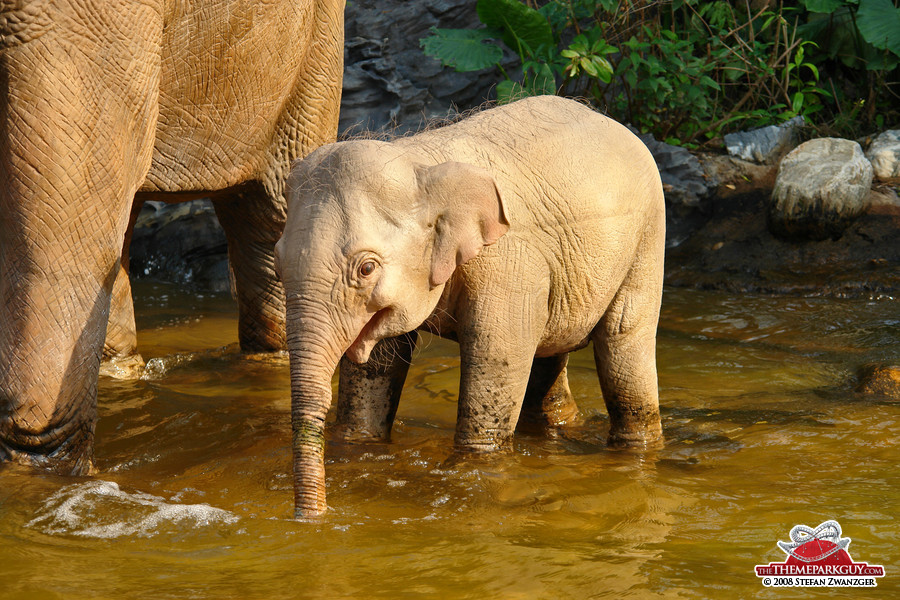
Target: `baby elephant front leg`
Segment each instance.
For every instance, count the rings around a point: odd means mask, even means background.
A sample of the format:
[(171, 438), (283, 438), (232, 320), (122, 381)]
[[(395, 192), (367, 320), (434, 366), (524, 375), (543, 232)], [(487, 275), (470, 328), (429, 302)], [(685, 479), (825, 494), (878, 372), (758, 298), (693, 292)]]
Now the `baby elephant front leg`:
[(527, 385), (531, 356), (495, 356), (491, 358), (475, 361), (467, 360), (465, 353), (462, 358), (460, 387), (455, 444), (459, 450), (473, 452), (487, 452), (510, 445), (518, 420)]
[[(510, 444), (522, 409), (540, 333), (546, 320), (546, 294), (506, 293), (485, 289), (475, 291), (459, 321), (461, 366), (460, 391), (455, 442), (458, 450), (479, 452), (490, 451)], [(521, 271), (526, 269), (526, 260), (520, 260), (510, 270), (510, 275), (516, 281), (528, 281)]]
[(418, 334), (412, 332), (404, 335), (383, 340), (376, 345), (368, 361), (363, 364), (356, 364), (343, 357), (339, 366), (339, 383), (336, 431), (339, 438), (350, 441), (388, 441), (398, 406), (401, 393), (410, 365)]

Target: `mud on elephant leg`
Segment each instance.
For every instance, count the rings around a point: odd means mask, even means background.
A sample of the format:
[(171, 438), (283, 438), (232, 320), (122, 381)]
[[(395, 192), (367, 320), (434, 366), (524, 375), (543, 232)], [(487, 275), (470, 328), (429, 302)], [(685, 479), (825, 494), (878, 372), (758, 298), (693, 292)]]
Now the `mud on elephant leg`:
[(216, 214), (226, 234), (229, 259), (233, 274), (239, 310), (239, 337), (241, 349), (247, 353), (286, 350), (285, 325), (285, 301), (284, 290), (275, 270), (274, 247), (281, 235), (284, 225), (286, 208), (282, 197), (269, 194), (259, 183), (246, 184), (238, 193), (214, 200)]
[(575, 423), (578, 419), (579, 411), (569, 388), (567, 374), (568, 353), (557, 356), (547, 357), (536, 357), (532, 364), (531, 372), (518, 424), (517, 431), (555, 435), (559, 428)]
[(404, 335), (380, 341), (373, 350), (369, 360), (363, 364), (357, 364), (343, 357), (339, 367), (339, 389), (335, 433), (341, 439), (349, 441), (388, 441), (398, 406), (401, 393), (410, 365), (417, 338), (416, 331)]
[(124, 237), (124, 242), (120, 264), (113, 288), (110, 304), (110, 313), (100, 370), (101, 375), (117, 378), (137, 378), (143, 372), (144, 362), (137, 348), (137, 337), (129, 270), (129, 249), (135, 223), (143, 205), (143, 201), (136, 199), (133, 202), (128, 227)]

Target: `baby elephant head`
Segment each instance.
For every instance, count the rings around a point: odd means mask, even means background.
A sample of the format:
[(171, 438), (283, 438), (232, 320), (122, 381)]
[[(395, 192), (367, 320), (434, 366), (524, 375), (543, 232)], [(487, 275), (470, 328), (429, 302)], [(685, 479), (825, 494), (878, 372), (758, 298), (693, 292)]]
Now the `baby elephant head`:
[(377, 341), (414, 330), (430, 316), (455, 269), (498, 240), (509, 228), (501, 196), (492, 175), (482, 168), (458, 162), (430, 162), (401, 144), (355, 140), (322, 147), (295, 165), (288, 183), (288, 218), (284, 233), (276, 248), (276, 258), (287, 296), (287, 330), (291, 364), (295, 502), (296, 516), (313, 516), (325, 511), (324, 468), (324, 423), (332, 396), (331, 378), (343, 353), (355, 362), (365, 362)]

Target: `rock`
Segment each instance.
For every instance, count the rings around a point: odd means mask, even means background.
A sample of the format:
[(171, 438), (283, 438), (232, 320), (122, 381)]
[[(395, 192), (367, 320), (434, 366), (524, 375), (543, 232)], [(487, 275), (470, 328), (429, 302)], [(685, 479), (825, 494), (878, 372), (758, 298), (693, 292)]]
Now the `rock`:
[(668, 204), (690, 207), (698, 207), (716, 189), (716, 182), (710, 180), (696, 157), (684, 148), (670, 145), (656, 140), (649, 136), (641, 136), (656, 160)]
[(895, 190), (885, 186), (879, 186), (870, 190), (866, 202), (868, 211), (896, 212), (900, 212), (900, 197)]
[(431, 27), (452, 28), (481, 27), (473, 2), (466, 0), (422, 0), (415, 2), (404, 0), (357, 0), (348, 2), (345, 14), (345, 69), (339, 130), (344, 136), (367, 130), (395, 130), (400, 133), (421, 128), (423, 122), (436, 117), (442, 117), (482, 104), (492, 94), (492, 89), (501, 78), (497, 70), (460, 73), (425, 55), (420, 47), (419, 40), (428, 36)]
[(726, 198), (730, 196), (759, 190), (772, 191), (777, 170), (777, 165), (765, 164), (759, 164), (731, 156), (719, 154), (701, 153), (698, 158), (709, 181), (718, 183), (713, 195), (717, 199)]
[(657, 164), (666, 200), (667, 238), (667, 245), (677, 245), (694, 229), (702, 218), (702, 203), (716, 190), (716, 180), (707, 174), (696, 157), (684, 148), (673, 146), (657, 140), (651, 134), (641, 134), (635, 128), (628, 126), (641, 139), (651, 152)]
[(875, 178), (885, 182), (900, 178), (900, 130), (888, 130), (878, 135), (872, 142), (867, 152), (866, 156), (872, 165)]
[(886, 397), (893, 400), (900, 400), (900, 366), (890, 365), (867, 365), (860, 370), (859, 381), (856, 391), (860, 393), (878, 395)]
[(798, 116), (782, 124), (769, 126), (749, 131), (730, 134), (726, 134), (723, 139), (727, 150), (729, 154), (743, 160), (755, 162), (760, 164), (773, 163), (785, 152), (797, 145), (799, 138), (799, 130), (804, 123), (803, 117)]
[(203, 199), (173, 204), (151, 201), (146, 202), (137, 220), (130, 248), (130, 272), (134, 278), (151, 277), (171, 282), (189, 284), (202, 290), (222, 292), (230, 290), (230, 278), (227, 255), (227, 244), (224, 232), (219, 224), (211, 201)]
[(864, 210), (873, 178), (872, 167), (857, 142), (835, 138), (820, 138), (805, 142), (785, 156), (779, 167), (768, 212), (769, 227), (777, 235), (788, 238), (805, 238), (819, 240), (839, 237), (849, 223)]
[(755, 190), (725, 198), (716, 197), (707, 203), (707, 221), (698, 226), (682, 244), (666, 249), (665, 282), (669, 286), (714, 290), (732, 294), (750, 293), (799, 295), (813, 297), (887, 299), (900, 297), (900, 209), (884, 206), (871, 206), (847, 228), (841, 238), (799, 243), (774, 236), (766, 224), (766, 212), (770, 197), (770, 190)]

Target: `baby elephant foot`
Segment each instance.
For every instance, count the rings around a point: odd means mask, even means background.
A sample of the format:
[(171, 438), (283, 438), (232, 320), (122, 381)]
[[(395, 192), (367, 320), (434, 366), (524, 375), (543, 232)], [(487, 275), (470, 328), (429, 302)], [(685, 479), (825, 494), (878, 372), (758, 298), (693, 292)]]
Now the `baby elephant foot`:
[(607, 445), (611, 448), (656, 449), (663, 448), (663, 438), (661, 424), (658, 409), (651, 409), (645, 406), (639, 406), (608, 407), (610, 418), (610, 430)]
[(454, 442), (454, 448), (458, 453), (466, 455), (494, 453), (512, 449), (512, 441), (513, 437), (511, 431), (496, 429), (486, 429), (479, 431), (457, 432)]
[(545, 399), (540, 407), (532, 408), (524, 406), (516, 428), (516, 432), (535, 435), (543, 435), (550, 438), (557, 438), (564, 429), (583, 424), (583, 419), (577, 405), (571, 397)]

